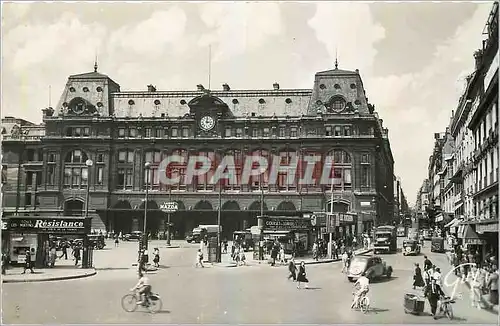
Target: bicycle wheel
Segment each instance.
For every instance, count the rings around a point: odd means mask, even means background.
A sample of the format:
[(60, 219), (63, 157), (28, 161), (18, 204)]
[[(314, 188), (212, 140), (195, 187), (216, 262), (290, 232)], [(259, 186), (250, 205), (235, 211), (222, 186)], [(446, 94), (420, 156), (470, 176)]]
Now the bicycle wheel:
[(124, 296), (123, 295), (121, 302), (122, 308), (127, 312), (134, 312), (137, 308), (137, 299), (135, 295), (133, 294), (128, 294)]
[(369, 301), (368, 297), (363, 297), (360, 303), (361, 310), (366, 314), (368, 312), (369, 306)]
[(448, 318), (450, 320), (454, 319), (453, 318), (453, 312), (451, 304), (446, 304), (445, 307), (445, 314)]
[(162, 306), (162, 302), (160, 298), (158, 297), (157, 299), (153, 300), (149, 299), (149, 301), (148, 308), (151, 313), (155, 313), (161, 311)]

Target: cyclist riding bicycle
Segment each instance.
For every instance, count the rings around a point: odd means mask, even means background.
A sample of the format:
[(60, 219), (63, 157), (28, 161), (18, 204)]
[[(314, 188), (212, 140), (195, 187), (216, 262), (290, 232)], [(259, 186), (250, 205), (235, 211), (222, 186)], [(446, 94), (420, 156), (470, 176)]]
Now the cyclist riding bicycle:
[(351, 305), (351, 309), (355, 308), (359, 308), (359, 304), (361, 299), (369, 292), (369, 272), (363, 272), (361, 277), (357, 280), (354, 286), (356, 290), (354, 293), (354, 296), (353, 301)]
[(151, 286), (148, 277), (144, 275), (141, 271), (138, 272), (139, 280), (135, 287), (129, 290), (133, 291), (137, 290), (138, 292), (141, 296), (141, 300), (137, 302), (138, 305), (147, 303), (146, 302), (146, 298), (148, 298), (151, 292), (152, 287)]

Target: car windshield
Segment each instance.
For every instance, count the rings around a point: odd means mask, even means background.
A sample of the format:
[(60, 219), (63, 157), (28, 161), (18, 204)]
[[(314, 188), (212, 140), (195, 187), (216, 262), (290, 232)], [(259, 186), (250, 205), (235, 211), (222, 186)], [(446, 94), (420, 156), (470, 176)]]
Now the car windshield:
[(358, 263), (358, 264), (362, 263), (366, 263), (368, 260), (368, 258), (366, 257), (359, 256), (355, 256), (352, 261), (352, 263)]
[(391, 235), (391, 233), (387, 232), (377, 232), (376, 234), (377, 236), (386, 237), (390, 237)]

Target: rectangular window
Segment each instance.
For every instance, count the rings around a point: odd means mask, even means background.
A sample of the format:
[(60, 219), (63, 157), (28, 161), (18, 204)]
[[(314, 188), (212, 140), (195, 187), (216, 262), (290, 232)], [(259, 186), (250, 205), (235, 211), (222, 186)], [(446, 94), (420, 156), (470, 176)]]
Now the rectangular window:
[(103, 185), (103, 172), (104, 168), (102, 167), (97, 167), (96, 176), (96, 184), (99, 185)]
[(48, 165), (47, 168), (47, 179), (46, 181), (48, 185), (54, 185), (55, 183), (55, 165)]
[(263, 137), (269, 137), (270, 135), (270, 128), (264, 128), (263, 131)]
[(126, 162), (127, 158), (127, 151), (121, 151), (120, 150), (119, 155), (118, 161), (121, 163), (122, 163)]
[(185, 138), (189, 138), (189, 133), (190, 135), (189, 130), (189, 128), (183, 128), (182, 133), (182, 137)]
[(70, 185), (71, 187), (71, 180), (72, 172), (71, 168), (65, 168), (64, 171), (64, 185), (69, 187)]
[(145, 162), (153, 162), (153, 153), (152, 151), (148, 151), (147, 153), (146, 151), (145, 158)]
[(118, 131), (118, 137), (125, 137), (125, 128), (119, 128)]
[(81, 183), (82, 175), (80, 168), (73, 168), (72, 171), (72, 183), (71, 183), (73, 187), (79, 187)]
[(130, 128), (129, 131), (129, 137), (134, 138), (137, 136), (137, 130), (134, 128)]
[(341, 136), (342, 134), (342, 130), (341, 126), (335, 126), (334, 129), (334, 136)]
[(284, 131), (286, 131), (285, 127), (280, 127), (279, 130), (279, 137), (284, 137), (286, 136), (286, 132)]
[(42, 172), (38, 171), (37, 173), (36, 171), (36, 185), (39, 186), (42, 184)]
[(344, 126), (344, 136), (351, 136), (352, 134), (351, 126)]
[(171, 133), (171, 137), (178, 137), (178, 129), (176, 128), (172, 128)]
[(103, 163), (104, 161), (104, 154), (102, 153), (98, 153), (97, 156), (97, 163)]
[(258, 129), (254, 128), (252, 130), (252, 137), (258, 137)]
[(147, 138), (151, 138), (152, 136), (152, 129), (150, 128), (145, 128), (145, 137)]
[(82, 187), (84, 185), (86, 186), (88, 183), (88, 170), (87, 168), (83, 168), (82, 170), (81, 168), (81, 183)]
[(243, 129), (241, 128), (236, 128), (236, 137), (242, 137), (243, 135)]
[(75, 129), (74, 127), (74, 132), (73, 136), (78, 137), (80, 137), (82, 133), (82, 129), (80, 127), (76, 127)]
[(369, 154), (362, 154), (361, 157), (361, 163), (364, 164), (368, 164), (370, 163), (369, 158)]
[(49, 153), (48, 158), (48, 162), (55, 162), (55, 154), (51, 153)]
[(132, 187), (133, 185), (133, 176), (132, 169), (126, 169), (126, 187)]
[(123, 189), (125, 186), (126, 174), (125, 169), (118, 169), (117, 186), (117, 188), (119, 188)]
[(364, 166), (362, 167), (361, 168), (361, 185), (365, 187), (369, 187), (370, 185), (370, 177), (369, 168), (370, 167)]
[(84, 129), (83, 127), (83, 136), (86, 137), (90, 136), (90, 129), (89, 127), (85, 127)]
[(343, 170), (344, 174), (344, 187), (348, 187), (347, 188), (351, 187), (352, 182), (351, 179), (351, 169), (347, 168)]
[(130, 163), (134, 163), (134, 152), (132, 151), (128, 151), (127, 154), (127, 162)]
[(32, 203), (32, 194), (30, 193), (25, 193), (25, 206), (30, 206)]
[(8, 172), (7, 172), (8, 170), (7, 165), (2, 165), (1, 176), (1, 182), (2, 184), (6, 184), (7, 182), (7, 178)]
[(26, 173), (26, 186), (32, 186), (33, 180), (33, 172), (29, 171), (27, 172)]
[(325, 129), (325, 135), (328, 136), (332, 136), (332, 127), (330, 126), (326, 126)]
[(232, 136), (231, 131), (232, 133), (232, 129), (230, 128), (226, 128), (225, 131), (225, 137), (230, 137)]
[(296, 138), (298, 133), (297, 134), (297, 129), (296, 127), (292, 127), (290, 130), (290, 137), (295, 138)]
[(155, 137), (157, 138), (161, 138), (162, 136), (162, 130), (159, 128), (155, 128)]

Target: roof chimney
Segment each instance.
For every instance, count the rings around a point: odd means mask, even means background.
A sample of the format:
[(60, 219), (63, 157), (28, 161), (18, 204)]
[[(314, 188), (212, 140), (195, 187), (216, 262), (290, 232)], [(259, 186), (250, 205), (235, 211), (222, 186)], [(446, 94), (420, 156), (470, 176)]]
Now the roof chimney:
[(221, 86), (223, 86), (223, 90), (226, 91), (230, 91), (230, 86), (226, 83), (225, 83)]
[(279, 90), (280, 88), (279, 83), (275, 82), (273, 85), (273, 89), (275, 90)]
[(148, 91), (149, 92), (156, 92), (156, 87), (151, 84), (149, 85), (147, 85)]
[(197, 90), (199, 91), (203, 91), (205, 89), (203, 85), (202, 84), (198, 84), (197, 86)]

